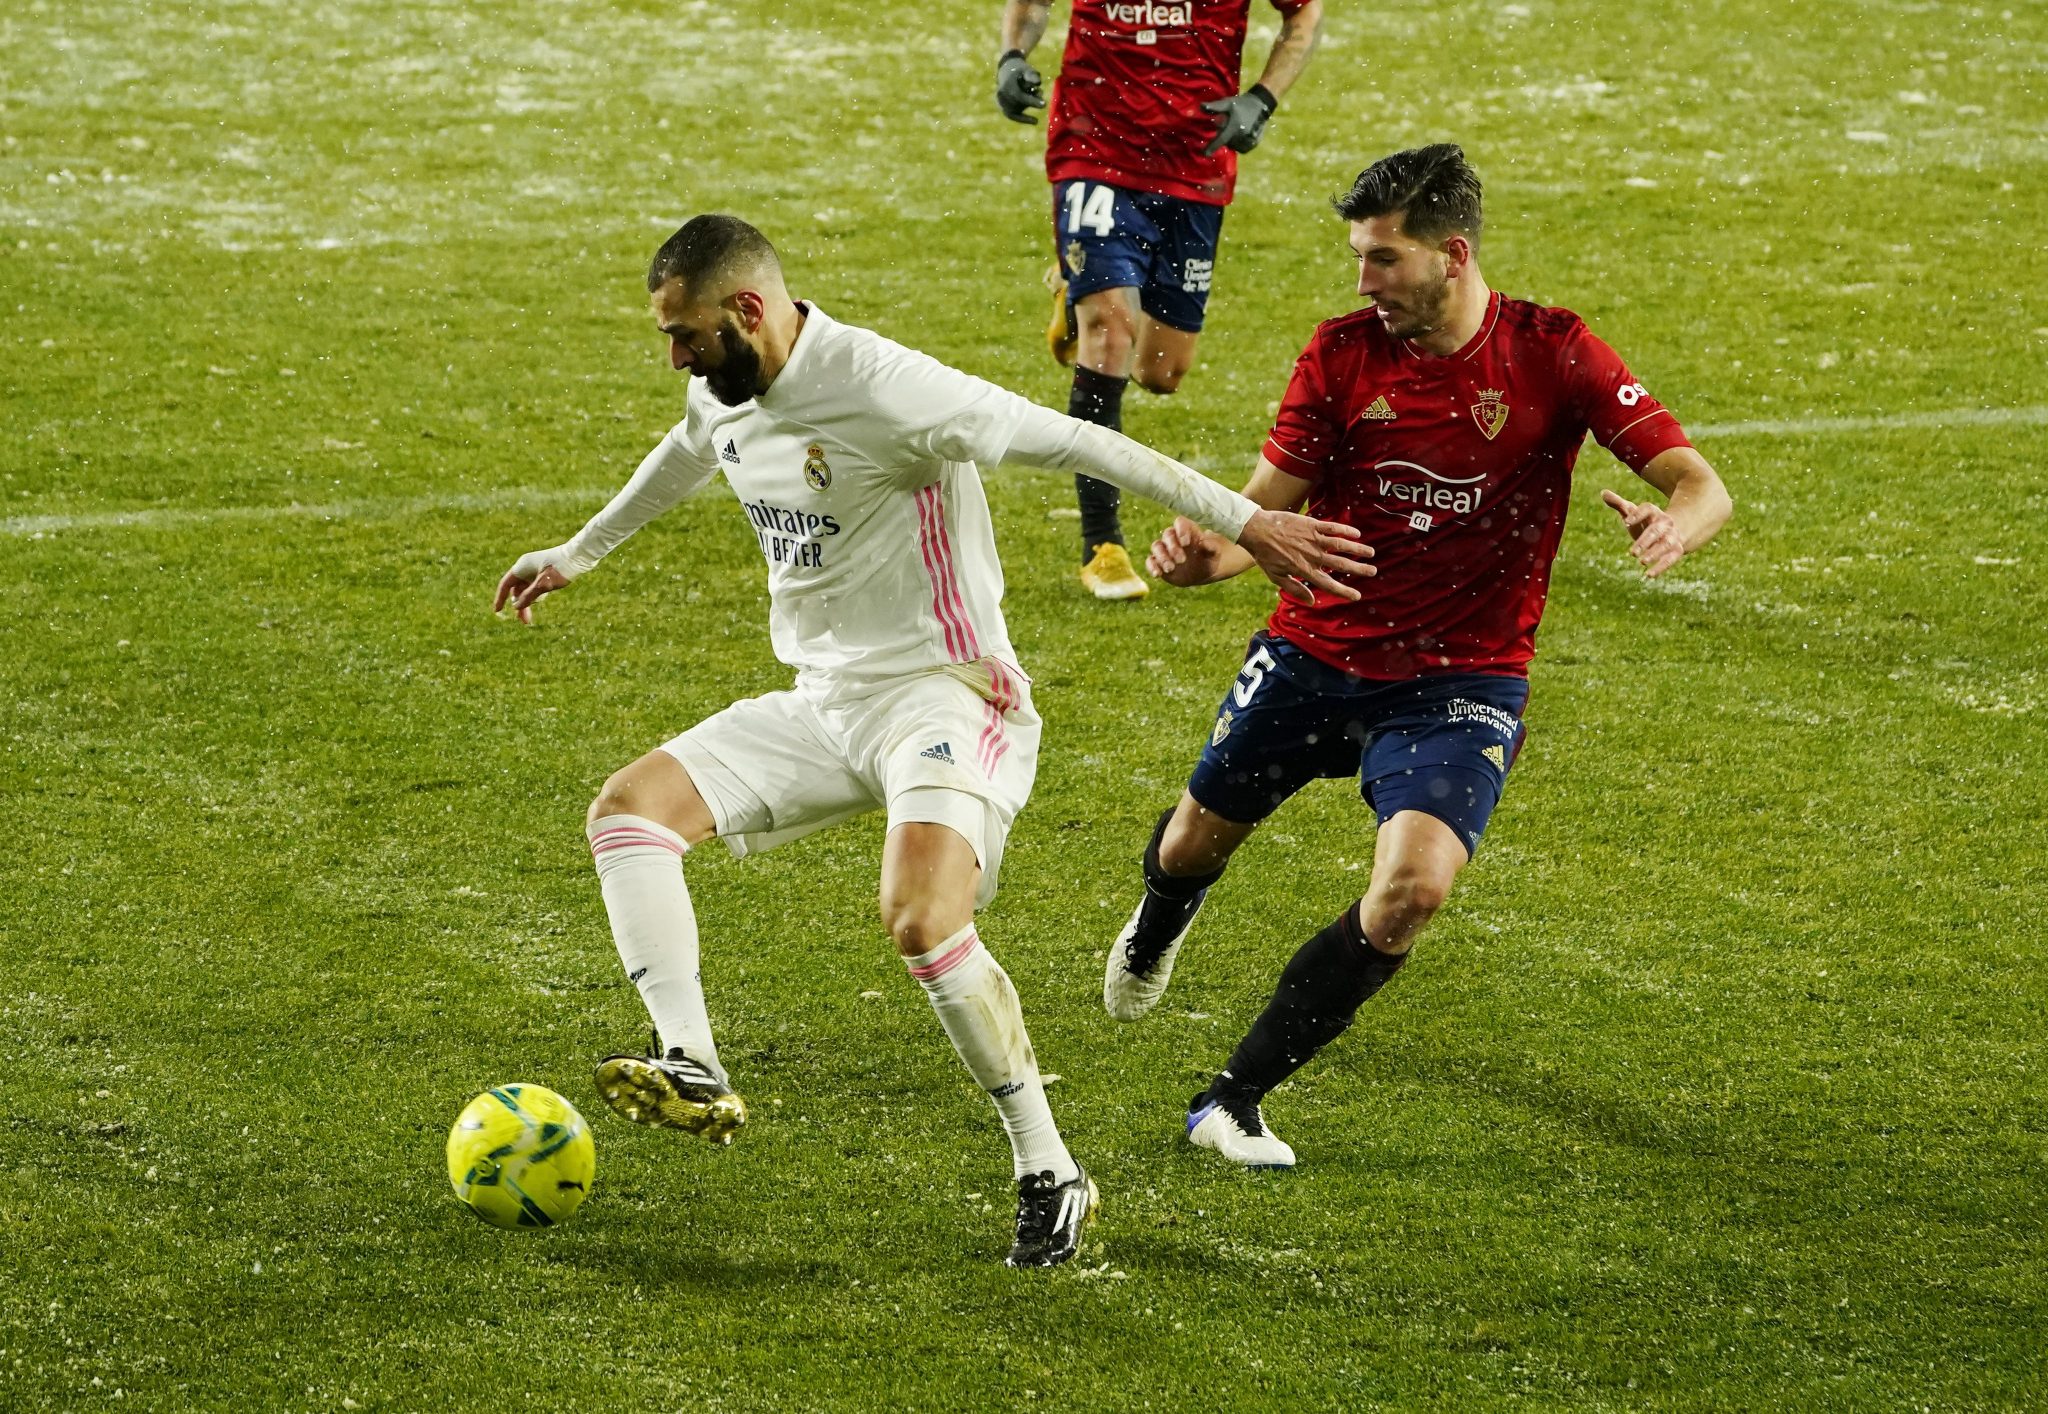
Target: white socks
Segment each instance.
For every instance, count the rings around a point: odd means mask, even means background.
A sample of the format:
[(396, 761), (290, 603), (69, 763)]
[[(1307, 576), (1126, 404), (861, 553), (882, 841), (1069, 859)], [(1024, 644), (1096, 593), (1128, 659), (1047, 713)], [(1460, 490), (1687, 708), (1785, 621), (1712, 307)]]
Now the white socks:
[(637, 985), (665, 1049), (678, 1046), (722, 1076), (701, 986), (698, 933), (693, 908), (680, 866), (688, 847), (681, 837), (660, 824), (642, 817), (621, 814), (602, 817), (588, 824), (587, 832), (617, 948), (630, 979)]
[(1060, 1137), (1048, 1105), (1016, 993), (1010, 979), (981, 944), (972, 923), (924, 954), (904, 959), (911, 973), (924, 987), (945, 1031), (971, 1074), (994, 1101), (1013, 1146), (1015, 1177), (1050, 1170), (1056, 1182), (1068, 1182), (1079, 1172)]

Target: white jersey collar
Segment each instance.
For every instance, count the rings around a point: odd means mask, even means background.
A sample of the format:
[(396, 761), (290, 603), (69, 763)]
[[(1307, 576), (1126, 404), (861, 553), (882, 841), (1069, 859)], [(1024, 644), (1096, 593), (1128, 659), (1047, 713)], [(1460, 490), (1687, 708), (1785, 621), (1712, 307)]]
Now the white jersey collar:
[(757, 405), (773, 410), (801, 398), (808, 365), (814, 359), (813, 350), (824, 335), (824, 327), (835, 323), (816, 304), (808, 301), (795, 301), (805, 313), (804, 322), (792, 347), (789, 357), (769, 388), (754, 400)]

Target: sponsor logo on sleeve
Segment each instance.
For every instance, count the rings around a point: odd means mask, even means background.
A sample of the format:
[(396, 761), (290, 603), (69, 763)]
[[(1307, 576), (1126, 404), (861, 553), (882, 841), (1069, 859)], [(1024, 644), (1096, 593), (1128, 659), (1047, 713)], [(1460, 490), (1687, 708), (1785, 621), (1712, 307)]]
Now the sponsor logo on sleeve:
[(740, 457), (733, 439), (729, 438), (720, 450), (719, 455), (721, 461), (734, 465), (740, 465)]

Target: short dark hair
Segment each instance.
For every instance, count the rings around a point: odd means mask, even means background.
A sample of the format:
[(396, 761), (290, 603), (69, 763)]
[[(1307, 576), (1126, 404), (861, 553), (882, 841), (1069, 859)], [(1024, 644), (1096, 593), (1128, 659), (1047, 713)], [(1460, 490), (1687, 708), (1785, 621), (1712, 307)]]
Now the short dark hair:
[(1416, 240), (1437, 244), (1454, 232), (1464, 235), (1476, 248), (1482, 229), (1481, 182), (1457, 144), (1444, 143), (1398, 152), (1373, 163), (1358, 175), (1351, 188), (1332, 200), (1337, 213), (1352, 221), (1399, 213), (1402, 230)]
[(763, 263), (779, 270), (779, 260), (773, 247), (758, 229), (741, 218), (723, 214), (704, 214), (691, 218), (662, 244), (649, 267), (648, 289), (651, 294), (673, 278), (694, 291), (736, 270)]

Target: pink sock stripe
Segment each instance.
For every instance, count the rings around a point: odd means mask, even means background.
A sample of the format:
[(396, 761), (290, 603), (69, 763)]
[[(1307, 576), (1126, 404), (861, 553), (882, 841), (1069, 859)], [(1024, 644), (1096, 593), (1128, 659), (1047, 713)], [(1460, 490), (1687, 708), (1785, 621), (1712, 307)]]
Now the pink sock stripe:
[(912, 976), (921, 982), (929, 982), (940, 978), (968, 959), (979, 945), (978, 933), (970, 932), (968, 936), (958, 944), (927, 964), (910, 966), (909, 970)]
[(615, 850), (629, 848), (654, 847), (668, 851), (680, 858), (685, 852), (683, 847), (674, 840), (638, 826), (619, 826), (600, 830), (591, 837), (591, 848), (594, 857)]
[(981, 656), (977, 640), (965, 608), (954, 570), (940, 487), (934, 483), (919, 492), (917, 498), (920, 514), (920, 547), (933, 584), (934, 610), (946, 632), (947, 650), (953, 661), (972, 662)]

